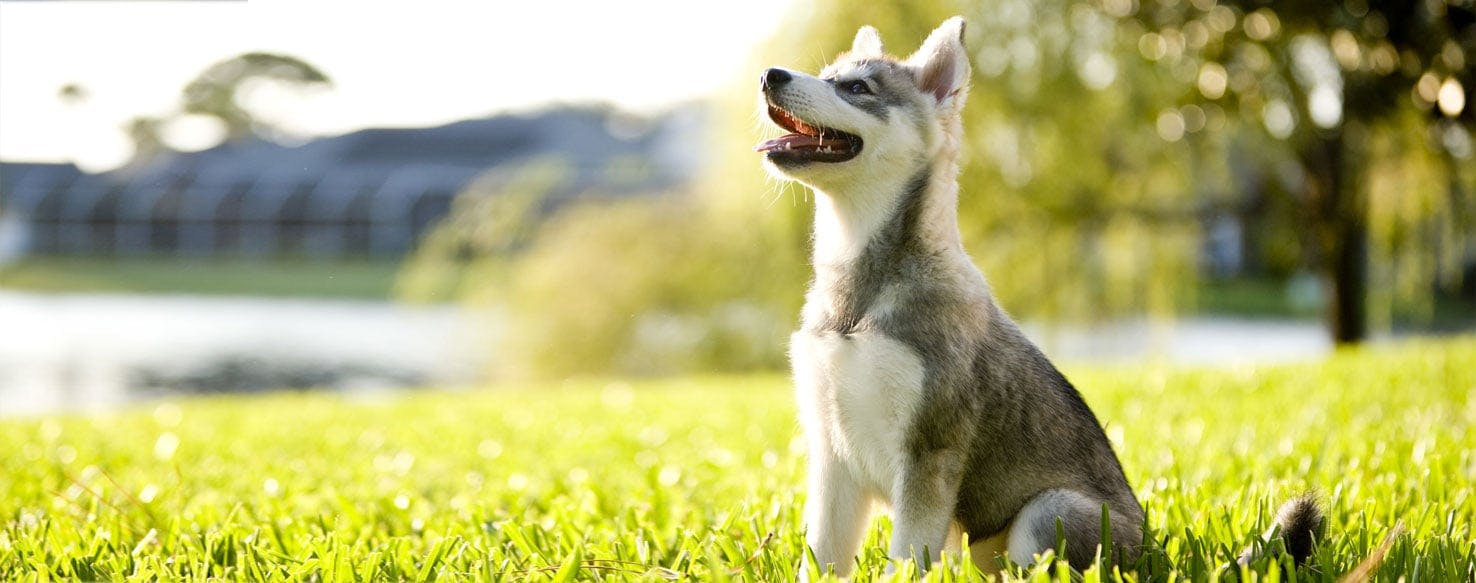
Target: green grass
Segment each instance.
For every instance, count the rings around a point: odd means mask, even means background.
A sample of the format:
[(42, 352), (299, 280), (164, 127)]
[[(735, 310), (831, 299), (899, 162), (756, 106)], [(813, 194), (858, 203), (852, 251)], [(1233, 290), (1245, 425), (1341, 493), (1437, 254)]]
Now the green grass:
[(396, 261), (288, 260), (226, 260), (215, 258), (186, 259), (172, 258), (33, 258), (0, 267), (0, 288), (42, 292), (85, 292), (168, 293), (212, 295), (295, 296), (380, 300), (390, 298), (399, 266)]
[[(115, 414), (0, 421), (0, 580), (89, 579), (472, 580), (793, 580), (801, 562), (802, 459), (790, 389), (780, 376), (605, 384), (596, 382), (464, 392), (429, 391), (372, 398), (319, 394), (200, 398), (148, 404)], [(1329, 530), (1310, 569), (1297, 571), (1296, 579), (1329, 582), (1356, 566), (1400, 521), (1405, 527), (1375, 578), (1386, 581), (1470, 581), (1476, 562), (1476, 338), (1344, 352), (1324, 363), (1226, 370), (1135, 368), (1068, 370), (1104, 422), (1146, 507), (1156, 540), (1155, 569), (1141, 580), (1284, 580), (1269, 556), (1243, 573), (1230, 564), (1236, 552), (1268, 524), (1275, 504), (1306, 489), (1319, 491), (1330, 512)], [(879, 518), (868, 536), (857, 581), (876, 580), (885, 565), (882, 545), (889, 522)], [(969, 569), (950, 562), (927, 573), (930, 580), (976, 580)], [(1034, 580), (1059, 580), (1060, 566), (1049, 563), (1018, 575)]]

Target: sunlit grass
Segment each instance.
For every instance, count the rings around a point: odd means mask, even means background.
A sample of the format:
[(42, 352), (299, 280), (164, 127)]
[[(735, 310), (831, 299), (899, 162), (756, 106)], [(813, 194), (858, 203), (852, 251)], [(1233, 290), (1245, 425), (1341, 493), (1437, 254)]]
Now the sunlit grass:
[[(0, 580), (209, 578), (301, 580), (430, 579), (793, 580), (801, 563), (802, 461), (789, 387), (781, 376), (691, 379), (627, 384), (594, 382), (494, 390), (375, 395), (285, 394), (262, 397), (201, 398), (145, 405), (112, 415), (7, 421), (0, 424)], [(1476, 569), (1476, 429), (1476, 339), (1345, 352), (1322, 364), (1184, 371), (1149, 368), (1068, 370), (1113, 437), (1163, 550), (1149, 579), (1213, 580), (1241, 575), (1232, 557), (1267, 524), (1274, 504), (1303, 489), (1319, 491), (1330, 510), (1329, 532), (1310, 570), (1298, 571), (1298, 579), (1328, 581), (1354, 568), (1399, 521), (1405, 526), (1377, 575), (1378, 580), (1469, 581)], [(876, 580), (883, 569), (884, 519), (869, 533), (858, 580)], [(927, 574), (932, 580), (969, 580), (979, 575), (950, 561)], [(1061, 567), (1047, 564), (1023, 576), (1056, 581)], [(1250, 577), (1267, 580), (1274, 569), (1268, 558), (1252, 566)]]

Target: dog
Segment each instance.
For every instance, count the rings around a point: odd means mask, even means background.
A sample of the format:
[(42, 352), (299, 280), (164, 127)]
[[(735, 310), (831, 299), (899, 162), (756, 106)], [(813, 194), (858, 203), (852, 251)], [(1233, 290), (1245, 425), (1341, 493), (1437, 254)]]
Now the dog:
[[(852, 571), (873, 501), (887, 502), (894, 515), (888, 558), (929, 562), (968, 533), (972, 561), (992, 571), (1000, 554), (1024, 564), (1064, 539), (1064, 556), (1075, 569), (1086, 570), (1100, 555), (1131, 562), (1143, 540), (1144, 513), (1098, 420), (1074, 387), (1023, 333), (992, 297), (985, 279), (963, 248), (957, 224), (958, 174), (962, 134), (961, 111), (967, 97), (970, 74), (962, 17), (953, 17), (934, 30), (915, 54), (902, 60), (886, 54), (876, 28), (861, 27), (850, 49), (816, 76), (781, 68), (768, 68), (760, 77), (764, 113), (788, 134), (756, 145), (770, 173), (814, 190), (813, 279), (789, 349), (802, 426), (807, 442), (806, 542), (820, 566), (844, 577)], [(1277, 530), (1291, 548), (1320, 526), (1320, 513), (1310, 498), (1298, 498), (1282, 508)], [(1101, 550), (1104, 511), (1110, 521), (1111, 548)]]

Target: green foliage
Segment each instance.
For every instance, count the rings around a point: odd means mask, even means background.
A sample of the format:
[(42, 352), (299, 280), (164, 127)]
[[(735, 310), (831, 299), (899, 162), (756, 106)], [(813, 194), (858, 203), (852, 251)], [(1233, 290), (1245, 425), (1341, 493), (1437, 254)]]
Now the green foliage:
[[(157, 402), (119, 413), (0, 421), (0, 580), (27, 581), (54, 579), (433, 580), (794, 580), (805, 555), (800, 527), (802, 451), (787, 383), (776, 377), (722, 377), (625, 384), (591, 382), (472, 391), (381, 395), (289, 394)], [(1067, 371), (1102, 419), (1146, 508), (1155, 550), (1146, 554), (1138, 581), (1333, 581), (1366, 557), (1398, 522), (1404, 524), (1375, 580), (1469, 580), (1476, 568), (1476, 338), (1344, 351), (1323, 363), (1223, 370), (1101, 369)], [(1233, 558), (1269, 524), (1276, 503), (1311, 488), (1328, 506), (1330, 520), (1313, 565), (1287, 577), (1274, 553), (1241, 570)], [(881, 580), (889, 521), (879, 518), (866, 538), (857, 581)], [(928, 581), (980, 581), (973, 568), (950, 557), (926, 575)], [(1048, 561), (1014, 575), (1028, 581), (1075, 581), (1064, 564)], [(1118, 573), (1092, 570), (1081, 581), (1120, 581)], [(903, 564), (898, 579), (906, 580), (916, 567)]]
[(1475, 260), (1468, 248), (1476, 248), (1476, 163), (1458, 167), (1451, 156), (1431, 143), (1418, 113), (1407, 110), (1387, 122), (1391, 130), (1375, 133), (1364, 147), (1369, 159), (1366, 182), (1371, 234), (1373, 317), (1375, 322), (1386, 323), (1400, 314), (1433, 321), (1436, 304), (1431, 290), (1454, 290), (1464, 283), (1461, 278), (1464, 265)]
[(405, 264), (396, 285), (398, 296), (416, 302), (430, 302), (463, 297), (474, 304), (495, 299), (511, 279), (507, 260), (528, 245), (539, 227), (540, 210), (556, 190), (563, 186), (570, 168), (558, 160), (535, 160), (509, 172), (492, 171), (477, 178), (457, 195), (449, 215), (428, 234)]
[[(636, 198), (607, 197), (597, 192), (569, 192), (566, 169), (556, 161), (532, 162), (508, 176), (485, 177), (459, 195), (450, 219), (437, 227), (402, 271), (399, 294), (414, 301), (460, 298), (473, 307), (497, 312), (501, 329), (494, 374), (505, 377), (561, 376), (615, 372), (638, 375), (692, 371), (772, 369), (783, 364), (783, 343), (778, 340), (788, 330), (798, 288), (787, 286), (794, 278), (777, 278), (764, 247), (753, 245), (749, 224), (720, 217), (689, 195), (673, 194)], [(550, 215), (544, 211), (551, 196), (580, 198)]]
[(723, 368), (774, 368), (782, 359), (782, 345), (773, 339), (784, 332), (787, 318), (753, 302), (744, 278), (763, 278), (762, 258), (746, 257), (705, 226), (715, 223), (689, 200), (670, 198), (578, 205), (552, 218), (524, 252), (514, 258), (512, 270), (519, 275), (508, 287), (507, 305), (512, 318), (505, 362), (529, 369), (511, 372), (526, 374), (548, 371), (573, 374), (613, 371), (644, 374)]
[[(140, 115), (129, 120), (124, 127), (135, 147), (129, 164), (144, 164), (170, 149), (162, 137), (163, 127), (169, 122), (187, 115), (202, 115), (218, 120), (224, 129), (226, 140), (241, 139), (252, 135), (271, 139), (280, 137), (281, 130), (252, 111), (250, 92), (256, 84), (267, 82), (298, 91), (331, 86), (331, 79), (310, 63), (289, 55), (255, 52), (249, 52), (220, 61), (204, 69), (181, 90), (180, 101), (176, 108), (161, 115)], [(65, 102), (82, 103), (88, 98), (86, 89), (73, 83), (63, 87), (57, 96)]]
[(1165, 102), (1170, 85), (1157, 70), (1115, 58), (1123, 50), (1116, 28), (1097, 11), (1082, 3), (1009, 1), (971, 14), (968, 42), (976, 50), (974, 90), (964, 124), (974, 146), (963, 174), (962, 226), (1002, 301), (1013, 311), (1038, 317), (1081, 320), (1145, 310), (1167, 315), (1178, 308), (1179, 296), (1195, 282), (1201, 198), (1219, 194), (1205, 182), (1198, 187), (1190, 181), (1198, 161), (1183, 147), (1160, 138), (1154, 128), (1158, 104)]
[(240, 138), (250, 135), (271, 135), (276, 130), (251, 112), (243, 103), (250, 97), (245, 93), (253, 82), (270, 81), (296, 89), (331, 85), (330, 79), (313, 65), (290, 55), (250, 52), (220, 61), (206, 68), (184, 87), (182, 94), (181, 109), (183, 113), (207, 115), (219, 119), (226, 127), (228, 138)]
[[(1431, 295), (1436, 283), (1451, 286), (1476, 249), (1476, 175), (1472, 175), (1472, 134), (1476, 129), (1476, 114), (1470, 106), (1476, 85), (1476, 14), (1469, 2), (1263, 2), (1256, 0), (1197, 0), (1189, 2), (1144, 2), (1105, 0), (1099, 6), (1119, 22), (1122, 35), (1137, 42), (1141, 57), (1178, 76), (1178, 97), (1188, 104), (1178, 111), (1166, 111), (1170, 123), (1186, 125), (1188, 108), (1230, 117), (1240, 141), (1270, 150), (1279, 162), (1253, 172), (1263, 176), (1280, 175), (1283, 187), (1241, 194), (1252, 204), (1265, 204), (1265, 195), (1290, 195), (1275, 206), (1296, 217), (1297, 232), (1281, 244), (1299, 247), (1301, 265), (1326, 275), (1332, 333), (1338, 342), (1362, 340), (1371, 304), (1376, 321), (1387, 325), (1391, 310), (1432, 314)], [(1225, 155), (1224, 147), (1210, 147), (1207, 156)]]

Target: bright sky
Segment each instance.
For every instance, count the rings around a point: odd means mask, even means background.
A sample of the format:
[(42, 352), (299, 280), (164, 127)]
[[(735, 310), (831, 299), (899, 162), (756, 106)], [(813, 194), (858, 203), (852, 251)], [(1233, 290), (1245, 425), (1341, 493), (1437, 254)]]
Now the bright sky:
[[(790, 0), (754, 0), (722, 4), (685, 0), (574, 2), (503, 0), (465, 2), (250, 0), (242, 2), (182, 1), (150, 2), (0, 1), (0, 160), (75, 161), (91, 169), (107, 168), (124, 160), (132, 148), (120, 127), (133, 116), (164, 114), (176, 105), (181, 87), (209, 64), (249, 51), (281, 52), (311, 62), (335, 81), (333, 90), (300, 98), (264, 95), (271, 118), (304, 135), (332, 134), (370, 126), (424, 126), (555, 102), (608, 101), (638, 111), (649, 111), (710, 94), (740, 76), (748, 55), (788, 13)], [(87, 89), (89, 100), (69, 107), (57, 97), (59, 87), (74, 82)]]

